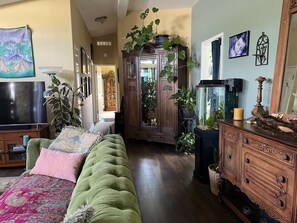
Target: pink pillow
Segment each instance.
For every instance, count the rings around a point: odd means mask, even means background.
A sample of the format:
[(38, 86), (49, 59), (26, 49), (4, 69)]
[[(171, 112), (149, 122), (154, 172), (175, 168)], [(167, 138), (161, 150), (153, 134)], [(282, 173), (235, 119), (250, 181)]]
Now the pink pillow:
[(51, 150), (44, 148), (42, 148), (39, 156), (37, 160), (35, 165), (31, 171), (30, 174), (39, 174), (67, 180), (71, 181), (75, 183), (80, 166), (85, 156), (83, 153), (67, 153), (59, 151)]

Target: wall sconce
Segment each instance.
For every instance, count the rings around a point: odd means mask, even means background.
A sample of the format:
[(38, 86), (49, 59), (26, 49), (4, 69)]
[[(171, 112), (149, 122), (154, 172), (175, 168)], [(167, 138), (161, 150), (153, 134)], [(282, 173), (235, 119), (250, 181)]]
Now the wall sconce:
[(259, 38), (257, 42), (256, 49), (256, 54), (253, 54), (253, 56), (256, 56), (255, 61), (255, 65), (257, 66), (266, 65), (268, 64), (269, 50), (269, 39), (267, 35), (266, 36), (264, 32), (262, 32), (262, 34)]

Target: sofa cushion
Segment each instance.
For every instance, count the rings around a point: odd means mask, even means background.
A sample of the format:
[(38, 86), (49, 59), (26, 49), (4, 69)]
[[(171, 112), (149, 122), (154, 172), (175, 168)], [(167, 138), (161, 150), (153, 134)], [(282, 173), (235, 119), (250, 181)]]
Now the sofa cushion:
[(100, 133), (92, 133), (80, 128), (75, 127), (71, 126), (66, 126), (62, 131), (56, 139), (50, 144), (49, 149), (52, 150), (57, 150), (70, 153), (80, 152), (81, 153), (85, 153), (89, 152), (90, 149), (102, 139), (102, 137)]
[(129, 164), (123, 139), (119, 135), (111, 134), (103, 137), (103, 141), (94, 147), (86, 159), (86, 160), (81, 173), (78, 179), (77, 184), (72, 194), (71, 201), (68, 208), (67, 213), (68, 214), (74, 213), (77, 209), (86, 204), (91, 205), (94, 209), (94, 215), (89, 222), (92, 223), (98, 222), (103, 223), (140, 223), (141, 221), (140, 212)]
[(26, 153), (26, 170), (29, 170), (33, 168), (40, 154), (41, 148), (48, 148), (49, 146), (53, 141), (54, 140), (43, 138), (31, 138), (28, 143)]
[(109, 122), (101, 121), (99, 122), (98, 122), (92, 125), (89, 131), (95, 133), (101, 133), (103, 135), (111, 134), (115, 131), (113, 131), (114, 127), (114, 122)]
[(50, 150), (42, 147), (40, 155), (37, 160), (36, 164), (31, 171), (30, 174), (39, 174), (54, 177), (71, 181), (75, 183), (76, 181), (77, 175), (80, 168), (82, 162), (85, 156), (85, 154), (81, 153), (67, 153), (59, 151)]

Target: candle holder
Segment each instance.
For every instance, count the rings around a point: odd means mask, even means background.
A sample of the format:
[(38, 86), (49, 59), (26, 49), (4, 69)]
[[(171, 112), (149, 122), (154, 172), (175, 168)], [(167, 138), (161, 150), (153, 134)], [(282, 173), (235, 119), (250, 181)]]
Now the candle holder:
[(254, 117), (257, 116), (263, 116), (267, 114), (267, 110), (266, 112), (261, 104), (262, 100), (262, 96), (263, 82), (267, 80), (265, 77), (260, 76), (255, 79), (258, 81), (258, 88), (257, 99), (257, 103), (254, 107), (252, 111), (253, 112), (251, 112)]

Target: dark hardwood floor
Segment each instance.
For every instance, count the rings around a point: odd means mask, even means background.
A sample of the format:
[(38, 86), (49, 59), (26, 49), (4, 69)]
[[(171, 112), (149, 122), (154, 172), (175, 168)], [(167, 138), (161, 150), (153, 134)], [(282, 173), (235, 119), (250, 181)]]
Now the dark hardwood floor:
[[(137, 193), (140, 207), (142, 215), (143, 223), (239, 223), (241, 222), (231, 210), (224, 203), (218, 203), (218, 198), (210, 192), (210, 185), (202, 184), (193, 177), (194, 163), (194, 155), (183, 155), (175, 151), (175, 147), (171, 145), (162, 144), (151, 142), (128, 140), (126, 144), (127, 151)], [(0, 177), (5, 176), (19, 176), (24, 170), (24, 168), (0, 168)]]
[(142, 215), (143, 223), (219, 223), (223, 222), (230, 223), (237, 223), (242, 222), (224, 203), (218, 203), (218, 197), (211, 193), (209, 185), (202, 184), (193, 177), (194, 163), (194, 155), (183, 155), (176, 152), (174, 146), (150, 142), (130, 140), (126, 142), (127, 151), (137, 193)]
[(22, 174), (25, 170), (25, 167), (4, 167), (0, 168), (0, 177), (14, 176), (18, 176)]

